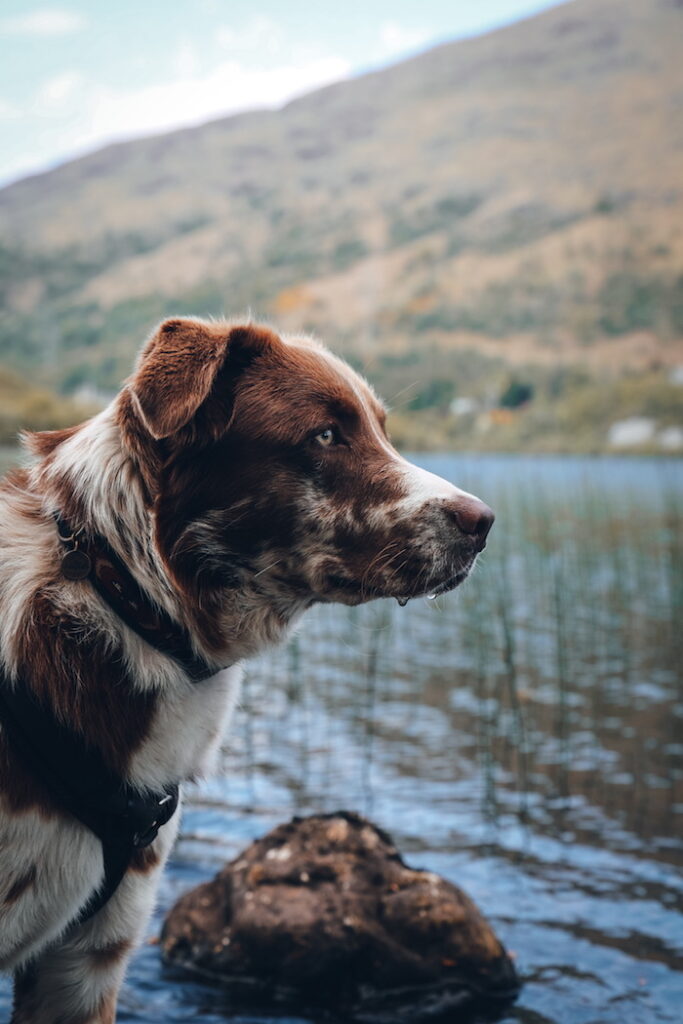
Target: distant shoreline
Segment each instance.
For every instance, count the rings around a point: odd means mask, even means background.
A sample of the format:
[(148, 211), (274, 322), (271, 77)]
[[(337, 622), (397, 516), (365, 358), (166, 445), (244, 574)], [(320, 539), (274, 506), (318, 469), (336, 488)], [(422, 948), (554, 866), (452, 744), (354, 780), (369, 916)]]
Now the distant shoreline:
[[(494, 451), (496, 450), (456, 449), (443, 447), (426, 449), (407, 446), (401, 446), (400, 450), (407, 456), (412, 456), (419, 460), (420, 456), (449, 456), (482, 460), (526, 458), (542, 461), (589, 459), (594, 460), (634, 460), (639, 459), (678, 463), (683, 467), (683, 454), (659, 451), (618, 451), (596, 452), (565, 451), (561, 452), (524, 450)], [(14, 445), (0, 444), (0, 477), (9, 470), (28, 457), (19, 443)]]

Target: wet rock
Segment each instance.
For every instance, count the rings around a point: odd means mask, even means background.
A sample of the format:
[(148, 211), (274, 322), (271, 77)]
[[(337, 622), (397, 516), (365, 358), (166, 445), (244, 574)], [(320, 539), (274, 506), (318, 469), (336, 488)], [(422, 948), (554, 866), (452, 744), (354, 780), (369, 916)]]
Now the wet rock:
[(170, 911), (162, 930), (161, 945), (165, 963), (191, 970), (226, 984), (238, 998), (251, 991), (262, 1005), (326, 1006), (358, 1021), (415, 1021), (448, 1013), (450, 1019), (467, 1019), (457, 1008), (513, 998), (518, 986), (514, 967), (488, 923), (464, 892), (436, 874), (407, 867), (387, 834), (360, 816), (346, 812), (292, 819), (252, 844), (211, 881), (185, 894)]

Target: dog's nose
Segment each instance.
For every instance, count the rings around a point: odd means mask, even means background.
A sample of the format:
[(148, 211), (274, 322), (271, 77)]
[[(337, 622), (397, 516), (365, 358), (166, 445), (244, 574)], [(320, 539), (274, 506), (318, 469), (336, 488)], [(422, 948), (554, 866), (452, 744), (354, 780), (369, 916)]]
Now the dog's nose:
[(462, 533), (473, 537), (477, 551), (482, 551), (486, 544), (486, 540), (494, 521), (495, 517), (492, 509), (479, 499), (472, 497), (459, 500), (455, 507), (454, 512), (456, 522)]

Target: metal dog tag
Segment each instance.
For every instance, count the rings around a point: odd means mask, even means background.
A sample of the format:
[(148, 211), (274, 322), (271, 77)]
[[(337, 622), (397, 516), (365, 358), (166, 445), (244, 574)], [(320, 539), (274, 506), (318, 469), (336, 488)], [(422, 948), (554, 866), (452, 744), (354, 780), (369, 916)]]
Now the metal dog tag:
[(91, 562), (90, 558), (86, 552), (76, 548), (65, 553), (62, 559), (61, 566), (64, 577), (70, 580), (75, 581), (84, 579), (89, 575), (91, 567)]

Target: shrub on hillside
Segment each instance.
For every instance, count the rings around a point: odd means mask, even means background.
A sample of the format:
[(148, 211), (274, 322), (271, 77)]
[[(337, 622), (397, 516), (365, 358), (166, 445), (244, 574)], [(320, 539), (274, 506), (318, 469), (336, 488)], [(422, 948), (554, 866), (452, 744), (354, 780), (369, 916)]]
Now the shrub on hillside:
[(515, 409), (520, 407), (531, 401), (534, 395), (534, 388), (531, 383), (514, 378), (511, 378), (499, 398), (499, 404), (502, 408)]

